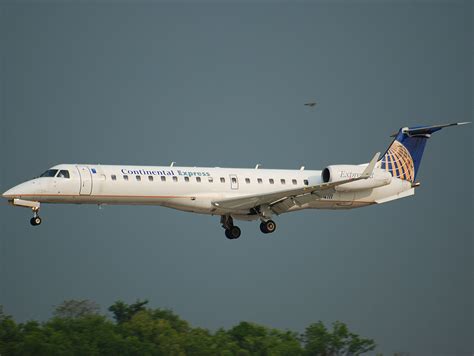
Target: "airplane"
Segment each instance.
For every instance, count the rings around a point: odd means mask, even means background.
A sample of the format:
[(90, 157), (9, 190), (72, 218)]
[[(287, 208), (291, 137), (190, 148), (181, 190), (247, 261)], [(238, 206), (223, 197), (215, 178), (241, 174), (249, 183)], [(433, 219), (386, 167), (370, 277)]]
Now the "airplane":
[(304, 104), (306, 106), (312, 107), (316, 106), (316, 102), (309, 102)]
[(330, 165), (321, 170), (305, 170), (304, 166), (297, 170), (260, 169), (260, 165), (250, 169), (230, 168), (188, 167), (175, 166), (174, 162), (169, 166), (147, 166), (80, 164), (60, 164), (50, 168), (38, 177), (20, 184), (4, 192), (2, 196), (13, 206), (30, 208), (34, 214), (29, 223), (34, 226), (40, 225), (42, 220), (38, 214), (42, 203), (114, 205), (157, 205), (189, 212), (220, 216), (220, 222), (228, 239), (238, 239), (241, 234), (240, 228), (234, 224), (234, 219), (246, 221), (260, 220), (260, 231), (265, 234), (273, 233), (277, 228), (272, 216), (305, 209), (349, 209), (384, 203), (413, 195), (420, 184), (416, 179), (426, 143), (433, 133), (447, 127), (468, 124), (467, 122), (433, 126), (404, 127), (400, 129), (384, 154), (376, 153), (369, 163), (356, 165)]

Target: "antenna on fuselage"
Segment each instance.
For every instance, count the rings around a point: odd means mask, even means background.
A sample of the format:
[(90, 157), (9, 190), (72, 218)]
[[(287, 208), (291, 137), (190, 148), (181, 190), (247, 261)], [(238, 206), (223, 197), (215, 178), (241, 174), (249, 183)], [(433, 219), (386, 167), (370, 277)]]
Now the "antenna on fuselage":
[(305, 168), (305, 166), (301, 166), (300, 169), (300, 171), (303, 171)]
[(261, 165), (259, 162), (255, 167), (255, 169), (259, 169), (261, 166)]
[(174, 162), (171, 162), (170, 167), (174, 167), (174, 166), (176, 162), (172, 161)]

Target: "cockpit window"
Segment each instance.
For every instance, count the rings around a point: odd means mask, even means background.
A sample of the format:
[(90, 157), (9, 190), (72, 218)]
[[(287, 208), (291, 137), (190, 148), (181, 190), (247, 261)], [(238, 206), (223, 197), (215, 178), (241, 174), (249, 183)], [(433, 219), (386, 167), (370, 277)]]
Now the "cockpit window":
[(70, 178), (69, 171), (67, 170), (60, 170), (60, 171), (57, 176), (57, 177), (62, 178)]
[(54, 177), (58, 171), (57, 169), (50, 169), (44, 172), (44, 173), (39, 176), (41, 177)]

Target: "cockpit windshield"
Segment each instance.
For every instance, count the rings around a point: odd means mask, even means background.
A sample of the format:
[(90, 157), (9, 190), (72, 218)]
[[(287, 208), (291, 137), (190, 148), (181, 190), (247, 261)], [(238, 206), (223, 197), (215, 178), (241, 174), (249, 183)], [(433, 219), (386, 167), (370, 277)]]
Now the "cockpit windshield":
[(39, 176), (42, 177), (49, 177), (66, 178), (70, 178), (70, 174), (68, 170), (49, 169)]
[(62, 178), (70, 178), (69, 171), (67, 170), (60, 170), (60, 171), (57, 176), (57, 177)]
[(57, 169), (50, 169), (44, 172), (44, 173), (39, 176), (41, 177), (54, 177), (58, 171)]

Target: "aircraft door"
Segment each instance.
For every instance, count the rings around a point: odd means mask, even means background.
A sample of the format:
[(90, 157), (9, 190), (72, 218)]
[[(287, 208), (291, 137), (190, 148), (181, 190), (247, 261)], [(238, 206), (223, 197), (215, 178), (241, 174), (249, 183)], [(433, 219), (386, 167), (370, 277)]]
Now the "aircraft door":
[(231, 189), (236, 190), (239, 188), (238, 179), (237, 175), (231, 174), (230, 176), (229, 174), (231, 185)]
[(76, 166), (79, 172), (80, 176), (80, 195), (90, 195), (92, 191), (92, 175), (89, 168), (86, 166)]

